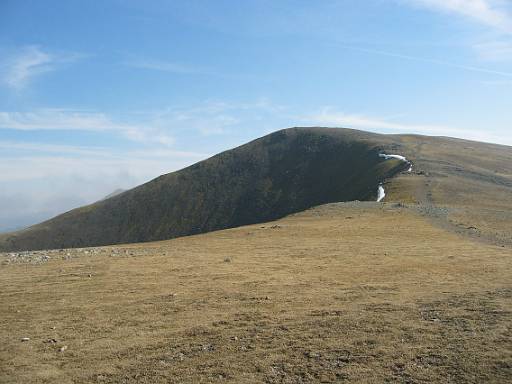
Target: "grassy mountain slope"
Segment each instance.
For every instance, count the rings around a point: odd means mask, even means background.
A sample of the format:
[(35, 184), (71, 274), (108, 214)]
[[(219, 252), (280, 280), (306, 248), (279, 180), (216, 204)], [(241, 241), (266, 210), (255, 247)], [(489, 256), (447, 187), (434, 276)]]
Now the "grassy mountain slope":
[(425, 213), (434, 218), (437, 223), (451, 230), (479, 239), (502, 245), (512, 245), (512, 147), (443, 137), (432, 137), (413, 135), (400, 135), (399, 139), (400, 151), (413, 161), (415, 173), (402, 173), (389, 180), (386, 186), (387, 193), (386, 201), (396, 201), (418, 204)]
[(124, 193), (69, 212), (25, 230), (0, 237), (0, 250), (20, 250), (92, 246), (166, 239), (272, 220), (319, 204), (341, 201), (374, 199), (378, 183), (404, 169), (404, 163), (395, 160), (385, 161), (378, 157), (378, 150), (384, 146), (393, 146), (394, 140), (386, 136), (345, 129), (305, 128), (292, 128), (274, 133), (176, 172), (164, 175)]

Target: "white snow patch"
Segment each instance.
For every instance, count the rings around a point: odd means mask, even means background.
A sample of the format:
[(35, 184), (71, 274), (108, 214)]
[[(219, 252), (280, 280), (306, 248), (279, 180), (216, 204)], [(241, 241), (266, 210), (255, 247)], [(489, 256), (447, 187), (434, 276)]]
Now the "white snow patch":
[[(380, 152), (379, 157), (383, 158), (386, 160), (392, 159), (396, 159), (406, 163), (409, 167), (407, 171), (408, 172), (412, 172), (413, 168), (413, 166), (412, 162), (408, 160), (405, 156), (394, 154), (387, 154), (381, 153)], [(383, 186), (380, 182), (378, 189), (378, 193), (377, 202), (380, 202), (385, 198), (386, 194)]]
[(379, 157), (385, 158), (386, 160), (391, 159), (396, 159), (400, 160), (404, 162), (409, 162), (405, 157), (401, 155), (391, 154), (385, 154), (381, 153), (380, 155), (379, 153)]
[(378, 193), (377, 202), (381, 202), (384, 198), (386, 196), (384, 188), (382, 184), (380, 184), (378, 188)]
[(413, 166), (411, 161), (410, 161), (405, 157), (401, 155), (393, 154), (386, 154), (383, 153), (379, 154), (379, 157), (383, 158), (386, 160), (393, 159), (397, 159), (408, 164), (409, 166), (407, 172), (412, 172)]

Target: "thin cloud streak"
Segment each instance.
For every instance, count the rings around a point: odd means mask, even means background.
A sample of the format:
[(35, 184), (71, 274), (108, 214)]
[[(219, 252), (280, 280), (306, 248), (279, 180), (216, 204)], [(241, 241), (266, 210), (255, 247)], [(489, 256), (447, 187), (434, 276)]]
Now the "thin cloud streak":
[(509, 9), (504, 6), (505, 3), (501, 1), (483, 0), (405, 0), (405, 2), (414, 5), (419, 6), (436, 11), (458, 15), (508, 34), (512, 34), (512, 16)]
[(8, 129), (25, 131), (40, 130), (61, 130), (76, 131), (103, 132), (110, 131), (119, 134), (132, 141), (144, 143), (153, 142), (168, 146), (174, 144), (174, 138), (162, 130), (155, 127), (129, 124), (116, 122), (110, 117), (103, 113), (64, 110), (56, 109), (41, 109), (31, 112), (16, 112), (0, 111), (0, 129)]
[(174, 132), (181, 132), (185, 129), (189, 132), (193, 132), (198, 133), (202, 136), (225, 136), (233, 133), (233, 130), (240, 128), (241, 124), (249, 124), (249, 121), (253, 121), (264, 116), (276, 117), (286, 108), (272, 103), (263, 97), (252, 102), (237, 102), (239, 103), (209, 100), (205, 101), (194, 106), (185, 107), (181, 106), (170, 106), (159, 110), (147, 111), (140, 111), (139, 114), (144, 116), (158, 126), (166, 126)]
[[(46, 153), (51, 153), (68, 154), (76, 156), (104, 156), (106, 148), (96, 147), (83, 147), (67, 145), (50, 144), (46, 144), (34, 142), (4, 141), (0, 141), (0, 149), (6, 151), (15, 152)], [(0, 156), (0, 158), (5, 160), (5, 156)]]
[(442, 66), (446, 66), (450, 67), (464, 70), (468, 71), (484, 73), (499, 76), (512, 78), (512, 72), (508, 72), (492, 70), (484, 68), (477, 67), (458, 64), (441, 60), (425, 58), (401, 54), (386, 51), (350, 46), (344, 45), (340, 45), (342, 48), (361, 52), (403, 59), (406, 60), (428, 63)]
[[(199, 160), (207, 158), (210, 154), (186, 151), (156, 148), (126, 151), (113, 148), (51, 144), (47, 144), (38, 142), (14, 141), (0, 141), (0, 149), (18, 154), (28, 152), (35, 157), (40, 157), (40, 153), (58, 155), (66, 157), (73, 157), (92, 156), (98, 158), (102, 158), (121, 159), (127, 157), (150, 159), (165, 158), (186, 159)], [(6, 159), (6, 156), (0, 156), (0, 159)]]
[(43, 74), (57, 70), (62, 64), (74, 62), (86, 56), (82, 54), (70, 53), (50, 53), (37, 46), (32, 45), (20, 48), (13, 53), (3, 53), (4, 58), (0, 62), (0, 82), (9, 88), (19, 91), (25, 88), (37, 77)]
[(150, 58), (136, 58), (126, 60), (119, 63), (121, 65), (135, 69), (152, 71), (165, 72), (176, 75), (195, 76), (201, 76), (225, 79), (239, 79), (241, 80), (254, 78), (254, 76), (249, 73), (235, 73), (231, 71), (227, 72), (221, 72), (214, 69), (171, 61), (162, 60)]
[[(25, 180), (60, 179), (74, 179), (78, 177), (86, 177), (94, 180), (101, 185), (100, 180), (118, 174), (130, 174), (139, 182), (143, 182), (166, 173), (174, 171), (208, 157), (208, 155), (195, 153), (158, 153), (129, 151), (125, 153), (118, 153), (110, 155), (96, 156), (77, 151), (73, 153), (49, 153), (44, 155), (32, 154), (2, 156), (0, 167), (0, 183), (12, 183)], [(49, 191), (54, 190), (54, 186), (46, 185)], [(122, 187), (128, 187), (123, 183)]]
[(499, 41), (484, 42), (478, 43), (473, 45), (473, 48), (477, 53), (482, 60), (495, 62), (500, 61), (508, 61), (512, 60), (512, 41), (508, 41), (498, 40)]
[(385, 119), (357, 114), (349, 114), (341, 112), (329, 107), (325, 107), (319, 112), (303, 118), (301, 120), (313, 125), (333, 126), (366, 130), (373, 131), (379, 131), (383, 133), (394, 133), (417, 134), (440, 136), (448, 136), (465, 139), (507, 145), (512, 145), (512, 140), (496, 136), (483, 131), (464, 129), (449, 126), (441, 125), (411, 124), (393, 122)]
[(215, 74), (205, 69), (191, 66), (169, 61), (165, 61), (150, 59), (137, 59), (124, 62), (124, 64), (130, 67), (141, 69), (153, 70), (178, 74), (187, 74), (212, 75)]
[(512, 61), (512, 3), (500, 0), (398, 0), (407, 4), (427, 9), (444, 14), (449, 14), (459, 16), (476, 24), (485, 26), (489, 31), (482, 37), (481, 31), (479, 31), (474, 43), (467, 46), (474, 50), (480, 60), (493, 62), (502, 61)]
[(512, 80), (504, 80), (502, 81), (481, 81), (481, 84), (483, 84), (487, 86), (512, 86)]

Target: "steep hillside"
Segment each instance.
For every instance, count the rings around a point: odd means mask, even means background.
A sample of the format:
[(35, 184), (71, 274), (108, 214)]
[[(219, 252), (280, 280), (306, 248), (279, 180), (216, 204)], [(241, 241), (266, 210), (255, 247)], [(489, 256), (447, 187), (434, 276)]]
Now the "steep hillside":
[(55, 218), (27, 229), (0, 237), (0, 250), (20, 250), (77, 247), (160, 240), (272, 220), (324, 203), (355, 200), (374, 200), (378, 183), (404, 170), (405, 164), (397, 160), (384, 160), (378, 156), (380, 148), (397, 146), (396, 140), (386, 136), (345, 129), (307, 128), (292, 128), (274, 133), (176, 172), (165, 175), (124, 193), (66, 213)]

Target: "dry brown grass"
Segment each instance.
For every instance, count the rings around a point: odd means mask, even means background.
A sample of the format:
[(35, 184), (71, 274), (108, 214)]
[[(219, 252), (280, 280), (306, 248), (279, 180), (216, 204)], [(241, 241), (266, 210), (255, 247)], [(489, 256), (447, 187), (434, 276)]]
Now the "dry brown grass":
[[(69, 260), (61, 259), (67, 252), (51, 254), (51, 260), (43, 264), (5, 264), (0, 266), (0, 382), (5, 383), (187, 383), (210, 382), (254, 383), (364, 382), (453, 383), (511, 382), (512, 374), (511, 312), (512, 308), (512, 249), (477, 243), (443, 230), (410, 209), (372, 204), (336, 204), (324, 206), (274, 222), (163, 242), (99, 248), (96, 254), (73, 249)], [(69, 346), (65, 352), (58, 352), (61, 346)], [(21, 342), (21, 337), (29, 337), (31, 341)], [(45, 343), (53, 337), (58, 343)]]
[(386, 201), (417, 203), (424, 208), (443, 208), (429, 213), (436, 224), (446, 229), (462, 233), (476, 239), (499, 245), (512, 246), (512, 147), (500, 146), (453, 139), (442, 139), (420, 136), (402, 136), (402, 151), (414, 164), (414, 174), (404, 173), (391, 180), (386, 187), (388, 192)]

